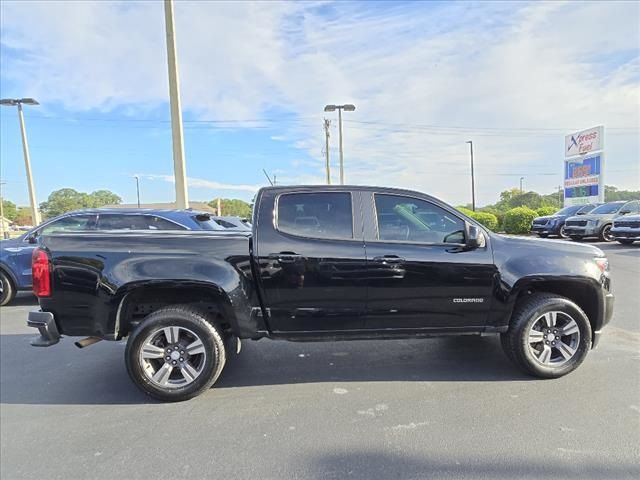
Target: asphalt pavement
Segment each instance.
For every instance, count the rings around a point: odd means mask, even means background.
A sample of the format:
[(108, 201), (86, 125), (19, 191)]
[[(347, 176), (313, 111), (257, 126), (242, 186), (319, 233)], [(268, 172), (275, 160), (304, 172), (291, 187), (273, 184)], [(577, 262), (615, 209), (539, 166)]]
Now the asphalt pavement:
[(5, 479), (199, 479), (447, 479), (470, 478), (507, 479), (533, 478), (606, 479), (640, 478), (640, 246), (599, 245), (610, 256), (616, 312), (599, 346), (576, 372), (557, 380), (537, 380), (520, 373), (503, 355), (496, 337), (445, 338), (422, 340), (336, 342), (332, 343), (244, 342), (242, 353), (230, 360), (216, 388), (188, 402), (165, 405), (143, 396), (128, 379), (123, 361), (124, 343), (103, 342), (79, 351), (68, 337), (52, 348), (37, 349), (28, 344), (34, 332), (25, 325), (27, 313), (37, 305), (29, 295), (21, 295), (14, 306), (0, 308), (0, 478)]

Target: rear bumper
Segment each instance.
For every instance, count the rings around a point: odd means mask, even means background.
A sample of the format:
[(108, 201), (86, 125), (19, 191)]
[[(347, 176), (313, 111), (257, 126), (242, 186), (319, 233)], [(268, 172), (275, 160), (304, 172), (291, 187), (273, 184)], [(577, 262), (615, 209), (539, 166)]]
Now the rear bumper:
[(49, 312), (37, 311), (31, 311), (28, 315), (27, 325), (30, 327), (37, 328), (40, 334), (38, 337), (34, 337), (30, 342), (32, 346), (41, 347), (47, 347), (58, 343), (61, 336), (58, 330), (53, 314)]

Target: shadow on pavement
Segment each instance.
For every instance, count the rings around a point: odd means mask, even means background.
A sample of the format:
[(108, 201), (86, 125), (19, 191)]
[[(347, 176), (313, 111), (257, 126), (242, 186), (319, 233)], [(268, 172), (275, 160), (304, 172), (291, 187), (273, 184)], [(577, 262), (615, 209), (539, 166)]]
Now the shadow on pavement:
[(38, 304), (37, 298), (29, 292), (19, 292), (16, 297), (8, 306), (37, 306)]
[(335, 479), (407, 479), (456, 478), (518, 479), (528, 478), (541, 479), (625, 479), (640, 478), (640, 467), (636, 464), (623, 464), (612, 461), (605, 463), (591, 460), (582, 451), (577, 462), (575, 454), (566, 460), (560, 457), (547, 455), (538, 462), (533, 462), (529, 459), (514, 458), (506, 444), (503, 460), (482, 460), (470, 459), (460, 452), (453, 452), (448, 459), (437, 459), (426, 456), (415, 457), (404, 454), (395, 454), (388, 451), (364, 451), (348, 453), (332, 453), (309, 459), (308, 478), (328, 480)]
[[(352, 341), (328, 343), (293, 343), (277, 341), (244, 342), (241, 354), (230, 358), (215, 389), (268, 385), (283, 385), (328, 382), (411, 382), (526, 381), (532, 378), (519, 373), (508, 361), (495, 338), (483, 337), (450, 337), (424, 340)], [(135, 404), (156, 402), (138, 391), (128, 377), (124, 362), (124, 342), (102, 342), (81, 351), (75, 347), (71, 338), (65, 338), (57, 345), (47, 348), (34, 348), (28, 344), (33, 335), (1, 335), (0, 340), (0, 402), (4, 404)]]

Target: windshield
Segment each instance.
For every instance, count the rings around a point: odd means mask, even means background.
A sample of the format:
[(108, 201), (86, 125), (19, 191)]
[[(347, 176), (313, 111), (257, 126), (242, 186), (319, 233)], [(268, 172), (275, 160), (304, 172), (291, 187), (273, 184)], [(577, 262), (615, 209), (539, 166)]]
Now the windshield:
[(613, 203), (609, 204), (605, 204), (598, 207), (591, 211), (592, 214), (609, 214), (618, 212), (622, 207), (623, 207), (624, 203)]
[(595, 207), (596, 209), (597, 205), (591, 204), (584, 206), (577, 212), (577, 215), (582, 215), (591, 212)]
[(583, 207), (579, 206), (570, 206), (562, 209), (554, 214), (555, 215), (573, 215), (577, 213)]

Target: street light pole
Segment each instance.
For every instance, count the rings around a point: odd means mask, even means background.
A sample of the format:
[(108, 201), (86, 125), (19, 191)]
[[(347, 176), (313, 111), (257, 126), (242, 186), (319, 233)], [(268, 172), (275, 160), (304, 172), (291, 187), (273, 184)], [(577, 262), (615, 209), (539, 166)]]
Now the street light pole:
[(343, 136), (342, 115), (342, 111), (355, 111), (355, 106), (351, 104), (345, 104), (343, 105), (326, 105), (324, 109), (325, 112), (329, 112), (333, 111), (338, 110), (339, 124), (339, 140), (340, 162), (340, 184), (343, 185), (344, 183), (344, 169), (343, 146)]
[(181, 209), (185, 209), (189, 208), (185, 158), (184, 155), (184, 141), (182, 117), (179, 92), (179, 77), (178, 73), (176, 39), (174, 29), (174, 19), (173, 0), (164, 0), (167, 51), (170, 101), (172, 132), (174, 170), (176, 197), (176, 208)]
[(1, 234), (0, 239), (5, 239), (5, 229), (4, 227), (5, 223), (4, 214), (4, 210), (3, 206), (4, 200), (2, 194), (2, 186), (6, 183), (4, 182), (0, 182), (0, 236)]
[(523, 193), (523, 183), (524, 177), (520, 177), (520, 192), (522, 196)]
[(467, 141), (466, 143), (470, 144), (470, 149), (471, 171), (471, 177), (472, 199), (472, 211), (475, 211), (475, 188), (474, 167), (474, 163), (473, 142), (471, 141)]
[(139, 180), (139, 176), (135, 175), (134, 177), (136, 181), (137, 197), (137, 207), (139, 210), (140, 206), (140, 195)]
[(0, 105), (9, 106), (17, 106), (22, 142), (24, 159), (25, 163), (30, 202), (32, 213), (32, 218), (34, 225), (40, 224), (41, 219), (36, 200), (36, 196), (32, 173), (27, 137), (22, 106), (23, 104), (36, 106), (40, 104), (35, 99), (31, 98), (22, 98), (20, 99), (4, 99), (0, 100)]

